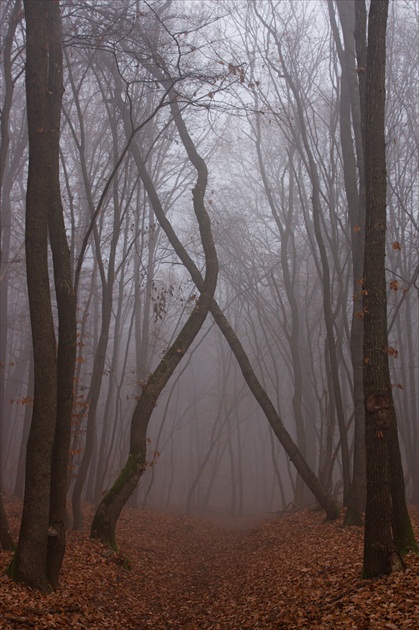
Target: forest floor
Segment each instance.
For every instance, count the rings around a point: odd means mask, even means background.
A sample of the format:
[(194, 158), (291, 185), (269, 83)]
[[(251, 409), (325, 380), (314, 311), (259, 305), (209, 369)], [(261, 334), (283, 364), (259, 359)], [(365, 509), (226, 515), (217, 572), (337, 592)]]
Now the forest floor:
[[(180, 514), (126, 509), (121, 516), (117, 532), (120, 551), (115, 554), (98, 542), (89, 540), (87, 533), (69, 531), (67, 551), (59, 590), (45, 596), (13, 582), (4, 574), (12, 553), (0, 551), (0, 628), (47, 628), (184, 629), (194, 630), (211, 629), (230, 630), (248, 628), (294, 629), (303, 628), (312, 630), (329, 628), (380, 629), (419, 628), (419, 556), (410, 554), (407, 558), (408, 569), (377, 580), (361, 580), (363, 534), (361, 528), (344, 528), (341, 521), (325, 523), (321, 512), (305, 511), (272, 517), (259, 523), (240, 527), (232, 522), (222, 524)], [(10, 501), (5, 506), (16, 538), (21, 505)], [(419, 512), (416, 508), (412, 513), (416, 534), (419, 539)], [(86, 526), (92, 514), (86, 509)]]

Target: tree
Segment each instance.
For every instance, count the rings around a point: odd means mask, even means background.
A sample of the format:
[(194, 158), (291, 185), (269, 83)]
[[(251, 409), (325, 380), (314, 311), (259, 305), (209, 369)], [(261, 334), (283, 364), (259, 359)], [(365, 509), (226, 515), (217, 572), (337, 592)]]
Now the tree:
[(10, 531), (7, 517), (4, 506), (3, 497), (0, 489), (0, 544), (3, 550), (11, 550), (13, 547), (13, 539)]
[(389, 371), (389, 357), (395, 353), (388, 344), (386, 282), (384, 258), (386, 249), (386, 202), (385, 89), (386, 33), (389, 0), (372, 0), (368, 18), (365, 142), (366, 222), (363, 289), (364, 352), (364, 387), (366, 422), (366, 460), (367, 492), (364, 547), (364, 577), (369, 578), (394, 571), (405, 566), (401, 555), (415, 543), (405, 501), (405, 494), (398, 441), (397, 425)]
[(33, 343), (35, 384), (33, 413), (27, 448), (25, 497), (18, 546), (9, 571), (13, 577), (43, 591), (49, 590), (46, 569), (50, 500), (51, 460), (54, 436), (57, 399), (57, 379), (54, 326), (49, 286), (47, 234), (51, 168), (50, 164), (52, 127), (49, 115), (48, 90), (48, 20), (49, 2), (25, 2), (26, 31), (27, 37), (26, 85), (29, 140), (29, 165), (26, 204), (26, 218), (25, 237), (28, 290)]
[[(151, 412), (145, 391), (152, 393), (156, 402), (161, 390), (158, 367), (146, 382), (132, 419), (130, 456), (121, 474), (111, 489), (105, 496), (96, 513), (91, 530), (92, 536), (99, 537), (115, 547), (115, 529), (117, 519), (123, 506), (135, 487), (143, 471), (145, 462), (145, 433)], [(329, 519), (337, 518), (338, 509), (323, 490), (280, 420), (278, 415), (251, 368), (247, 355), (214, 299), (210, 300), (211, 311), (239, 361), (246, 381), (271, 422), (278, 437), (284, 445), (287, 452), (325, 510)], [(205, 281), (177, 237), (163, 210), (162, 205), (137, 142), (133, 139), (130, 148), (138, 167), (139, 173), (158, 220), (176, 252), (190, 273), (200, 293), (204, 290)], [(138, 60), (150, 73), (152, 77), (162, 85), (169, 95), (172, 116), (191, 163), (196, 164), (196, 148), (190, 143), (179, 105), (183, 98), (173, 86), (173, 79), (161, 56), (151, 47), (151, 55), (138, 56)], [(130, 117), (131, 109), (126, 108), (125, 114), (126, 136), (131, 137), (134, 124)], [(139, 36), (143, 41), (143, 35), (140, 31)]]
[(215, 291), (218, 273), (218, 263), (209, 220), (204, 201), (207, 184), (208, 174), (205, 162), (198, 153), (181, 115), (180, 109), (176, 101), (177, 95), (173, 89), (170, 95), (172, 99), (172, 111), (179, 134), (189, 159), (197, 171), (197, 181), (192, 193), (195, 213), (199, 227), (205, 258), (206, 267), (205, 276), (196, 304), (183, 327), (157, 367), (144, 384), (131, 421), (130, 452), (124, 468), (112, 487), (106, 494), (97, 509), (91, 528), (91, 535), (102, 540), (112, 547), (116, 547), (115, 533), (117, 521), (122, 509), (136, 487), (139, 479), (146, 466), (147, 437), (146, 433), (153, 410), (164, 387), (199, 332), (209, 311), (210, 303)]
[[(130, 199), (120, 181), (124, 181), (121, 174), (122, 164), (135, 135), (156, 117), (165, 99), (157, 100), (152, 96), (144, 109), (146, 114), (143, 120), (132, 130), (122, 148), (119, 148), (118, 111), (114, 99), (109, 99), (109, 92), (114, 92), (112, 73), (118, 86), (121, 80), (113, 55), (108, 55), (107, 51), (98, 50), (95, 55), (88, 59), (81, 78), (76, 79), (70, 66), (69, 75), (79, 124), (78, 135), (73, 119), (66, 113), (79, 156), (83, 186), (86, 194), (89, 219), (89, 227), (84, 236), (75, 273), (75, 287), (79, 291), (82, 266), (91, 236), (93, 234), (94, 251), (99, 273), (102, 294), (99, 338), (95, 348), (89, 391), (86, 398), (87, 416), (86, 436), (81, 458), (72, 494), (73, 527), (79, 530), (82, 526), (81, 499), (89, 469), (92, 482), (96, 471), (91, 461), (96, 454), (96, 438), (98, 409), (105, 372), (105, 367), (113, 315), (115, 281), (121, 266), (117, 264), (120, 248), (121, 226), (129, 217), (128, 211)], [(88, 71), (92, 73), (94, 80), (90, 85), (97, 85), (99, 89), (100, 101), (96, 101), (98, 107), (102, 106), (106, 115), (105, 121), (100, 123), (103, 129), (110, 127), (113, 153), (110, 157), (112, 169), (106, 177), (104, 186), (95, 169), (89, 169), (88, 140), (90, 133), (83, 110), (83, 95), (84, 74)], [(106, 213), (100, 212), (113, 204), (113, 211), (109, 251), (105, 252), (101, 239), (105, 228), (109, 228)], [(102, 192), (96, 205), (94, 199), (95, 185)], [(105, 137), (105, 155), (109, 155), (109, 147), (106, 134), (99, 134)], [(134, 181), (129, 187), (133, 192), (137, 188)], [(125, 200), (129, 200), (127, 206), (122, 210)], [(103, 165), (106, 173), (108, 164)], [(130, 244), (129, 251), (132, 247), (133, 239)], [(143, 106), (143, 99), (138, 96)]]
[[(8, 332), (7, 324), (8, 298), (8, 279), (7, 266), (10, 253), (10, 192), (13, 179), (13, 170), (8, 163), (9, 153), (10, 133), (9, 124), (15, 84), (15, 80), (12, 75), (12, 55), (13, 39), (19, 22), (21, 18), (21, 0), (16, 0), (6, 4), (2, 11), (2, 19), (7, 28), (4, 34), (3, 62), (3, 99), (1, 108), (0, 129), (0, 320), (1, 324), (0, 329), (0, 543), (3, 549), (10, 549), (14, 546), (9, 528), (6, 512), (4, 508), (2, 491), (3, 487), (4, 424), (5, 409), (5, 377), (6, 351)], [(9, 171), (6, 176), (6, 166)]]
[[(25, 238), (27, 278), (34, 359), (34, 405), (27, 445), (24, 504), (19, 539), (16, 552), (8, 571), (12, 577), (44, 592), (58, 585), (59, 575), (65, 549), (65, 530), (64, 526), (68, 457), (73, 394), (73, 378), (76, 343), (75, 312), (75, 296), (72, 285), (70, 257), (65, 230), (59, 180), (59, 150), (62, 84), (61, 24), (59, 3), (50, 1), (32, 2), (24, 3), (26, 23), (26, 86), (29, 139), (29, 165), (27, 189)], [(49, 284), (48, 255), (48, 231), (50, 237), (58, 313), (58, 354), (56, 350), (56, 342)]]
[(54, 281), (58, 318), (58, 345), (56, 361), (57, 367), (57, 403), (55, 429), (51, 465), (51, 488), (48, 539), (47, 570), (48, 581), (53, 588), (58, 588), (61, 567), (65, 551), (65, 526), (68, 465), (74, 394), (74, 373), (76, 354), (76, 294), (73, 284), (71, 258), (65, 227), (60, 185), (60, 136), (63, 89), (63, 69), (61, 19), (58, 1), (49, 5), (48, 20), (49, 51), (48, 68), (48, 100), (51, 129), (50, 170), (50, 188), (48, 222), (48, 230), (53, 262)]
[[(211, 314), (236, 358), (246, 382), (269, 422), (276, 436), (299, 473), (326, 513), (327, 519), (332, 520), (339, 516), (339, 508), (323, 488), (312, 471), (285, 427), (275, 407), (253, 369), (246, 351), (217, 301), (213, 298), (210, 303)], [(177, 254), (187, 269), (198, 290), (201, 291), (203, 286), (203, 279), (199, 270), (178, 238), (164, 212), (158, 196), (144, 166), (144, 162), (139, 162), (138, 166), (146, 189), (153, 206), (154, 211), (161, 226)]]
[[(195, 173), (175, 126), (176, 104), (210, 173), (206, 199), (221, 265), (216, 297), (209, 306), (238, 361), (227, 365), (224, 352), (213, 352), (219, 333), (216, 326), (191, 347), (188, 372), (178, 372), (173, 397), (164, 392), (147, 428), (147, 413), (136, 414), (134, 433), (146, 430), (156, 452), (166, 450), (158, 466), (148, 467), (132, 503), (188, 502), (183, 479), (192, 482), (189, 504), (201, 507), (219, 500), (248, 509), (269, 509), (279, 497), (285, 509), (292, 495), (300, 504), (308, 499), (303, 478), (332, 519), (337, 512), (328, 492), (340, 493), (344, 476), (347, 491), (353, 470), (348, 521), (362, 520), (362, 443), (364, 400), (359, 378), (364, 366), (361, 339), (364, 323), (361, 303), (350, 298), (363, 292), (363, 202), (362, 127), (365, 123), (366, 35), (362, 36), (362, 2), (314, 3), (239, 1), (242, 12), (220, 15), (231, 3), (153, 1), (138, 9), (138, 3), (101, 3), (77, 3), (64, 11), (66, 78), (72, 89), (65, 91), (60, 170), (66, 222), (77, 279), (80, 323), (71, 458), (77, 478), (73, 515), (80, 526), (80, 501), (96, 501), (126, 463), (132, 414), (150, 374), (174, 339), (203, 286), (203, 253), (188, 195)], [(5, 22), (4, 92), (1, 139), (9, 127), (10, 142), (1, 146), (2, 182), (2, 232), (1, 311), (10, 319), (1, 330), (2, 412), (3, 488), (23, 491), (22, 472), (15, 464), (19, 445), (26, 445), (32, 407), (8, 402), (24, 399), (32, 371), (22, 267), (14, 263), (24, 238), (21, 213), (26, 157), (22, 64), (25, 36), (19, 22), (10, 48), (13, 28)], [(415, 373), (408, 368), (415, 363), (413, 285), (416, 281), (411, 211), (415, 201), (415, 135), (412, 105), (405, 105), (414, 80), (407, 50), (390, 38), (388, 59), (396, 64), (389, 78), (386, 121), (390, 219), (387, 240), (400, 242), (387, 261), (393, 283), (388, 286), (391, 339), (397, 337), (400, 360), (391, 362), (391, 378), (405, 387), (393, 391), (396, 405), (404, 405), (399, 425), (409, 491), (417, 492), (416, 466)], [(57, 364), (72, 366), (72, 320), (65, 321), (75, 302), (70, 262), (60, 272), (61, 253), (67, 254), (59, 189), (50, 187), (48, 225), (56, 285), (52, 299), (55, 333), (61, 337), (55, 347)], [(62, 443), (59, 469), (51, 477), (48, 549), (59, 543), (63, 552), (62, 520), (53, 506), (53, 485), (66, 479), (67, 440), (72, 394), (71, 372), (66, 370), (61, 381), (57, 370), (57, 411), (53, 451)], [(392, 531), (405, 532), (405, 505), (398, 509), (403, 477), (395, 439), (389, 442)], [(51, 21), (48, 30), (48, 108), (57, 115), (61, 79), (53, 76), (60, 65), (51, 35), (55, 27)], [(409, 44), (412, 38), (394, 4), (394, 30)], [(233, 408), (223, 398), (243, 385), (242, 375), (249, 387)], [(241, 487), (236, 495), (223, 480), (228, 473)], [(6, 16), (15, 15), (20, 3), (6, 0)], [(58, 181), (51, 141), (50, 181)], [(64, 353), (64, 326), (69, 332), (68, 354)], [(412, 546), (405, 534), (395, 548)], [(60, 121), (49, 119), (57, 140)], [(162, 382), (151, 381), (155, 397)], [(206, 8), (213, 13), (202, 27)], [(403, 368), (410, 376), (396, 376)]]
[[(300, 158), (303, 170), (299, 175), (297, 190), (300, 195), (306, 224), (310, 222), (309, 237), (318, 273), (321, 279), (323, 302), (323, 319), (326, 329), (325, 341), (327, 352), (325, 359), (330, 365), (327, 376), (331, 386), (331, 398), (336, 414), (339, 431), (343, 482), (343, 502), (347, 506), (350, 495), (350, 469), (348, 437), (343, 390), (340, 373), (339, 354), (339, 335), (337, 314), (343, 311), (342, 272), (339, 259), (339, 248), (333, 243), (337, 221), (333, 197), (335, 168), (333, 162), (326, 169), (319, 147), (319, 132), (316, 121), (308, 117), (309, 112), (315, 119), (313, 104), (309, 100), (310, 89), (317, 83), (310, 75), (316, 71), (324, 52), (321, 45), (308, 53), (306, 63), (310, 63), (310, 70), (298, 60), (294, 60), (294, 53), (290, 42), (295, 40), (302, 49), (306, 29), (311, 28), (304, 4), (300, 13), (295, 3), (288, 3), (286, 17), (277, 4), (270, 2), (262, 5), (250, 4), (257, 19), (264, 28), (265, 34), (260, 37), (264, 47), (263, 52), (274, 88), (269, 84), (267, 93), (261, 95), (260, 99), (263, 104), (263, 113), (270, 112), (269, 123), (279, 124), (283, 134)], [(270, 207), (276, 215), (274, 188), (275, 184), (269, 183), (267, 194)], [(325, 228), (326, 203), (329, 207), (331, 225), (329, 234)], [(295, 23), (292, 37), (287, 31), (289, 22)], [(307, 174), (311, 189), (309, 194), (304, 184)], [(294, 405), (296, 420), (299, 416), (298, 405)], [(255, 106), (256, 112), (260, 115), (260, 106)], [(288, 34), (286, 38), (280, 36), (286, 30)], [(341, 276), (339, 282), (335, 281), (335, 275)], [(331, 151), (335, 143), (330, 139)], [(262, 176), (266, 189), (266, 176)], [(333, 112), (330, 120), (333, 124)], [(258, 95), (263, 91), (259, 88)], [(259, 150), (259, 164), (261, 157)]]
[[(363, 286), (359, 283), (363, 273), (364, 239), (365, 229), (365, 199), (364, 152), (362, 135), (360, 90), (364, 94), (362, 80), (358, 82), (355, 64), (355, 2), (351, 0), (336, 3), (342, 30), (343, 44), (341, 41), (334, 14), (333, 1), (329, 0), (328, 5), (331, 24), (341, 68), (340, 114), (339, 119), (344, 181), (351, 232), (351, 244), (353, 275), (353, 310), (350, 345), (353, 376), (353, 393), (355, 420), (354, 439), (353, 474), (350, 499), (345, 516), (345, 525), (362, 525), (366, 491), (365, 472), (365, 421), (363, 387), (363, 324), (361, 319), (357, 316), (362, 299)], [(362, 57), (358, 64), (362, 66)]]

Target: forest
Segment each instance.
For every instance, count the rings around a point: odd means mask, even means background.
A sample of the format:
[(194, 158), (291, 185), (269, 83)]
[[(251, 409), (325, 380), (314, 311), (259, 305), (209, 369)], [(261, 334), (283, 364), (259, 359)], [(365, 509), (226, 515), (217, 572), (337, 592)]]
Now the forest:
[(418, 428), (419, 231), (418, 4), (411, 0), (5, 0), (1, 3), (0, 240), (0, 627), (73, 628), (413, 628), (419, 626), (418, 580), (419, 492)]

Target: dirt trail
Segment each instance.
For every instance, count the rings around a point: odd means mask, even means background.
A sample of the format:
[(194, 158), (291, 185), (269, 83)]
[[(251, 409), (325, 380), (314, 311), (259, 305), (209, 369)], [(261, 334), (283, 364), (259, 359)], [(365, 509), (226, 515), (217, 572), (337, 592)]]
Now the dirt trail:
[[(304, 512), (266, 521), (245, 529), (229, 527), (184, 515), (149, 511), (125, 510), (121, 517), (117, 532), (120, 553), (114, 554), (98, 542), (89, 540), (86, 533), (68, 532), (68, 549), (59, 590), (45, 597), (12, 582), (3, 574), (11, 555), (0, 551), (0, 629), (24, 628), (114, 628), (119, 630), (168, 629), (204, 630), (209, 629), (230, 630), (266, 628), (320, 630), (330, 628), (372, 629), (419, 628), (419, 556), (408, 557), (408, 570), (373, 582), (360, 580), (362, 561), (362, 530), (343, 528), (341, 521), (325, 524), (320, 513)], [(413, 515), (417, 534), (419, 521), (417, 511)], [(12, 519), (17, 534), (18, 513)], [(86, 512), (86, 525), (92, 514)]]

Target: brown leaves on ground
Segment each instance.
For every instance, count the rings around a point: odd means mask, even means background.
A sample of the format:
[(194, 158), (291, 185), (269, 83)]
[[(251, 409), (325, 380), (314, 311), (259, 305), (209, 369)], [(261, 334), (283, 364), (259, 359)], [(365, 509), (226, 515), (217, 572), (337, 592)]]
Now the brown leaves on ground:
[[(363, 533), (359, 528), (344, 528), (341, 521), (326, 524), (321, 513), (306, 511), (272, 518), (248, 529), (225, 527), (189, 516), (151, 511), (124, 510), (117, 531), (120, 553), (114, 553), (96, 541), (89, 540), (87, 535), (72, 531), (68, 532), (68, 547), (59, 591), (46, 596), (14, 583), (4, 573), (12, 554), (0, 551), (0, 628), (41, 628), (191, 629), (305, 628), (310, 630), (331, 628), (380, 629), (419, 628), (419, 556), (409, 554), (407, 570), (373, 581), (361, 580)], [(8, 510), (17, 528), (18, 506), (9, 503)], [(419, 515), (417, 509), (411, 514), (419, 536)]]

